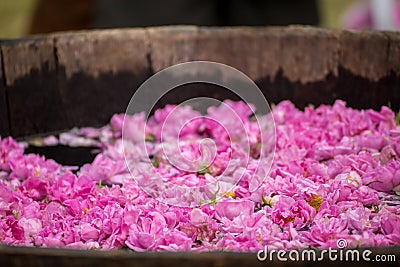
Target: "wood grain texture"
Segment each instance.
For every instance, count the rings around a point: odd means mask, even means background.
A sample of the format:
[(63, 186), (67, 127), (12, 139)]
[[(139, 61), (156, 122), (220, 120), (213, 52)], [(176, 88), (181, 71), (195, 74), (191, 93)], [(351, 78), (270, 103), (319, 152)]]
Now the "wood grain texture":
[(196, 43), (196, 37), (198, 34), (198, 27), (194, 26), (177, 26), (175, 27), (152, 27), (146, 29), (146, 43), (149, 48), (149, 56), (153, 72), (155, 73), (163, 69), (176, 64), (185, 62), (195, 60), (196, 50), (195, 51)]
[(151, 74), (147, 56), (147, 47), (145, 43), (145, 33), (143, 29), (129, 29), (125, 30), (108, 30), (56, 35), (55, 38), (58, 63), (58, 78), (59, 86), (68, 119), (69, 127), (91, 125), (98, 125), (107, 123), (112, 114), (124, 112), (133, 94), (140, 84)]
[(176, 29), (175, 27), (166, 27), (152, 28), (148, 29), (148, 42), (151, 48), (151, 61), (154, 72), (160, 71), (165, 68), (179, 63), (196, 60), (213, 61), (229, 65), (243, 72), (253, 79), (257, 79), (262, 75), (267, 75), (274, 76), (277, 72), (279, 68), (278, 62), (279, 52), (279, 40), (277, 39), (278, 29), (272, 28), (267, 31), (263, 31), (262, 28), (241, 27), (225, 28), (215, 28), (187, 26)]
[(65, 128), (65, 115), (57, 85), (56, 62), (54, 51), (53, 39), (50, 37), (33, 37), (31, 38), (7, 41), (1, 42), (1, 47), (4, 65), (3, 65), (6, 83), (6, 87), (9, 106), (9, 110), (11, 134), (15, 137), (25, 136), (35, 134), (42, 132), (49, 132)]
[(355, 74), (372, 81), (376, 81), (388, 75), (390, 71), (389, 61), (388, 57), (389, 51), (389, 38), (383, 32), (375, 31), (364, 31), (356, 32), (342, 31), (339, 38), (340, 44), (340, 53), (339, 64), (344, 68)]
[(2, 137), (10, 135), (9, 122), (8, 106), (7, 101), (7, 97), (5, 89), (5, 81), (3, 75), (3, 68), (1, 50), (0, 53), (0, 136)]
[(385, 32), (384, 34), (388, 37), (389, 41), (388, 56), (388, 69), (397, 75), (400, 75), (400, 34), (397, 32)]
[(312, 27), (296, 26), (283, 28), (280, 35), (281, 49), (279, 52), (281, 56), (280, 61), (280, 65), (284, 76), (288, 78), (290, 82), (295, 82), (299, 81), (304, 84), (310, 82), (320, 81), (325, 79), (329, 74), (338, 75), (339, 45), (339, 40), (337, 31), (316, 28)]
[(357, 75), (375, 81), (387, 76), (391, 68), (395, 68), (400, 60), (395, 57), (387, 57), (391, 53), (396, 53), (396, 41), (399, 35), (393, 33), (393, 45), (389, 47), (389, 39), (385, 33), (370, 31), (353, 32), (301, 26), (279, 27), (249, 27), (215, 28), (188, 26), (184, 27), (161, 27), (148, 29), (148, 42), (151, 48), (151, 62), (155, 72), (172, 65), (192, 60), (208, 60), (223, 63), (241, 70), (253, 79), (257, 79), (264, 75), (274, 77), (280, 69), (289, 81), (305, 83), (321, 81), (331, 74), (337, 77), (339, 65)]

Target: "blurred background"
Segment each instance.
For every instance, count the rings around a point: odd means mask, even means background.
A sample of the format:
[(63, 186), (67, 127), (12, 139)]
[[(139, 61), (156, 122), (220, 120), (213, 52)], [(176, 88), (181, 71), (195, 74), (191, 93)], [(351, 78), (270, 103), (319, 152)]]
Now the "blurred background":
[(400, 1), (394, 0), (272, 0), (153, 0), (140, 1), (118, 0), (0, 0), (0, 38), (4, 39), (24, 36), (30, 34), (46, 33), (50, 32), (99, 28), (134, 27), (181, 24), (212, 26), (259, 25), (277, 25), (300, 24), (316, 25), (324, 27), (356, 29), (377, 29), (396, 30), (400, 29)]

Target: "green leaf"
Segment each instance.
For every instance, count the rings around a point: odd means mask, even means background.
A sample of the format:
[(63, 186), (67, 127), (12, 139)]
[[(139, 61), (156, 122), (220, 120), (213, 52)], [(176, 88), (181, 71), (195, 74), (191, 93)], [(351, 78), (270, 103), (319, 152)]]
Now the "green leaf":
[(217, 196), (220, 190), (220, 187), (218, 182), (218, 187), (217, 191), (213, 194), (211, 201), (210, 200), (209, 204), (216, 204), (217, 202)]
[(152, 134), (147, 134), (145, 137), (145, 141), (148, 142), (155, 142), (156, 141), (156, 137)]

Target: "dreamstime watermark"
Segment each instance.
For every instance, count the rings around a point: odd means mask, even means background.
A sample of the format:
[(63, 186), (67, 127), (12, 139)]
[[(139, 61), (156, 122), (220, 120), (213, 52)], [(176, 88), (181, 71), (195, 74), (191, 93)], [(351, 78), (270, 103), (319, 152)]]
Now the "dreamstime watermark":
[[(122, 135), (124, 154), (128, 168), (140, 187), (149, 195), (162, 202), (173, 205), (194, 207), (206, 202), (215, 201), (234, 188), (243, 176), (248, 174), (247, 168), (250, 163), (259, 183), (266, 177), (272, 164), (273, 155), (275, 151), (275, 125), (272, 116), (268, 116), (269, 123), (265, 121), (271, 110), (268, 102), (259, 88), (248, 76), (234, 68), (220, 63), (205, 61), (192, 61), (169, 67), (153, 75), (140, 86), (131, 99), (126, 111), (126, 115), (143, 114), (147, 122), (152, 111), (161, 98), (174, 89), (184, 85), (198, 83), (216, 85), (220, 87), (209, 94), (212, 95), (225, 95), (220, 90), (226, 90), (240, 99), (252, 109), (257, 129), (260, 135), (259, 147), (273, 147), (266, 152), (261, 148), (259, 156), (256, 160), (251, 154), (250, 139), (251, 134), (249, 128), (244, 124), (236, 110), (224, 102), (214, 97), (192, 97), (170, 110), (161, 127), (161, 137), (156, 147), (146, 139), (146, 123), (132, 130), (131, 125), (124, 120)], [(203, 120), (224, 130), (232, 147), (240, 145), (242, 153), (238, 153), (232, 148), (231, 156), (222, 173), (207, 176), (207, 183), (196, 186), (183, 186), (173, 182), (169, 178), (170, 173), (160, 172), (155, 163), (149, 160), (155, 157), (162, 160), (177, 170), (193, 175), (206, 172), (215, 159), (218, 151), (218, 145), (215, 140), (206, 137), (200, 140), (194, 140), (198, 146), (201, 154), (200, 158), (189, 158), (182, 150), (181, 131), (197, 120)], [(224, 116), (217, 117), (208, 114), (209, 107), (222, 107)], [(190, 116), (194, 113), (187, 109), (187, 105), (196, 111), (197, 116)], [(235, 143), (238, 138), (241, 144)], [(136, 132), (133, 139), (132, 131)], [(250, 181), (253, 177), (247, 177)]]
[(263, 250), (259, 250), (257, 254), (257, 259), (260, 261), (271, 261), (277, 260), (282, 262), (291, 261), (308, 261), (312, 262), (321, 261), (343, 261), (358, 262), (362, 261), (371, 262), (396, 262), (396, 255), (392, 254), (379, 254), (373, 255), (372, 251), (368, 249), (345, 249), (348, 245), (346, 239), (337, 239), (337, 249), (330, 248), (322, 250), (306, 249), (300, 251), (298, 250), (277, 250), (271, 249), (270, 251), (266, 245)]

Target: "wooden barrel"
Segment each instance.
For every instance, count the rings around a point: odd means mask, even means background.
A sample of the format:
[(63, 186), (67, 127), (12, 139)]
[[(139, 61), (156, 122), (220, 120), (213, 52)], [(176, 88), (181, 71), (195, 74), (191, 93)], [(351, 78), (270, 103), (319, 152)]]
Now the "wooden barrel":
[[(0, 134), (21, 137), (63, 130), (76, 126), (104, 125), (113, 113), (124, 112), (131, 97), (140, 84), (153, 74), (171, 65), (192, 60), (209, 60), (227, 64), (242, 71), (255, 81), (270, 102), (275, 103), (287, 98), (301, 108), (309, 104), (332, 104), (335, 99), (343, 99), (354, 108), (378, 108), (382, 105), (388, 105), (395, 110), (400, 109), (400, 33), (369, 31), (355, 32), (296, 26), (286, 27), (265, 27), (209, 28), (190, 26), (146, 28), (70, 32), (1, 41), (0, 102)], [(163, 103), (180, 100), (176, 93)]]
[[(288, 98), (301, 108), (307, 105), (332, 104), (335, 99), (344, 99), (350, 107), (378, 109), (381, 105), (388, 105), (397, 112), (400, 107), (400, 33), (369, 31), (355, 32), (295, 26), (287, 27), (265, 27), (209, 28), (189, 26), (70, 32), (0, 41), (1, 54), (0, 77), (0, 136), (24, 137), (69, 129), (76, 126), (95, 126), (107, 123), (111, 115), (118, 112), (124, 112), (131, 97), (140, 84), (153, 74), (171, 65), (194, 60), (207, 60), (227, 64), (240, 70), (254, 80), (271, 104)], [(103, 252), (99, 251), (79, 251), (60, 249), (47, 249), (0, 246), (0, 266), (86, 266), (91, 265), (112, 266), (232, 266), (236, 265), (245, 266), (264, 265), (269, 263), (258, 261), (256, 255), (251, 253), (137, 253), (125, 250)], [(372, 248), (374, 254), (393, 254), (400, 259), (400, 247)], [(164, 99), (164, 103), (179, 101), (188, 96), (176, 92)], [(319, 262), (303, 262), (296, 265), (316, 266)], [(324, 259), (324, 265), (338, 264)], [(275, 265), (283, 264), (275, 261)]]

